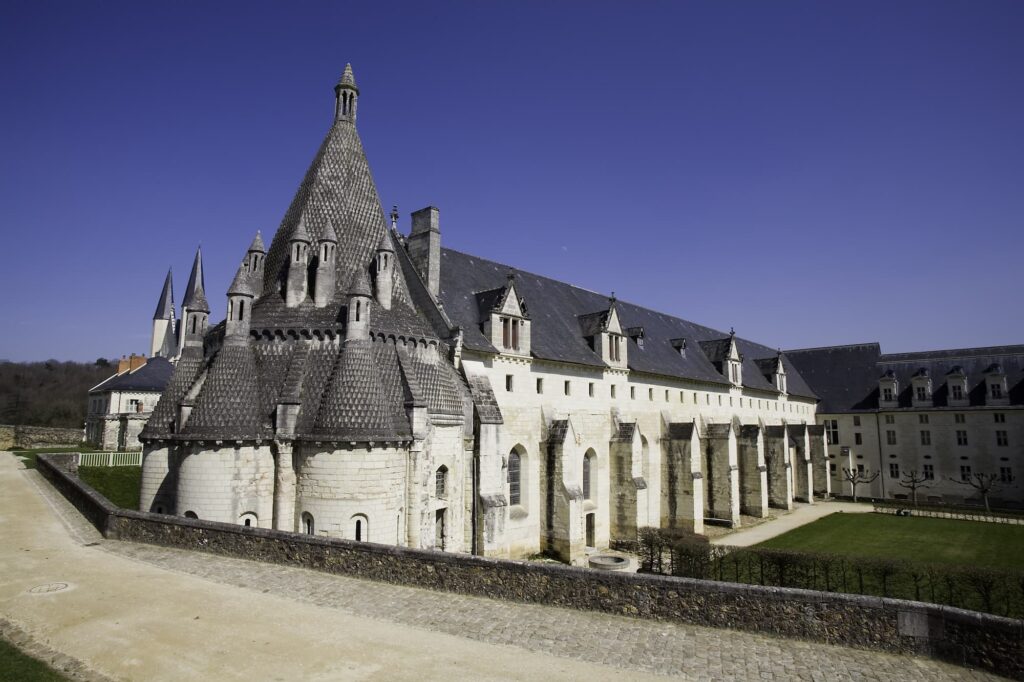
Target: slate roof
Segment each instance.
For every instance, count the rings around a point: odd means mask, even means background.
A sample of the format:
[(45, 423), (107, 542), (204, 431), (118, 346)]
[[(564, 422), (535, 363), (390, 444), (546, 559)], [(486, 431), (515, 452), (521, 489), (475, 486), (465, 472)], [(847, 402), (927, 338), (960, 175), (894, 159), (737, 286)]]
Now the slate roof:
[[(537, 358), (597, 367), (607, 366), (587, 344), (585, 337), (601, 326), (609, 310), (609, 298), (602, 294), (442, 247), (439, 298), (449, 319), (464, 330), (464, 344), (467, 349), (488, 353), (498, 352), (481, 331), (481, 306), (478, 294), (494, 291), (504, 286), (510, 272), (514, 273), (517, 292), (531, 309), (531, 354)], [(622, 328), (643, 327), (645, 340), (643, 348), (628, 336), (628, 365), (631, 370), (728, 386), (728, 381), (714, 366), (701, 349), (700, 342), (727, 339), (729, 334), (619, 300), (614, 303)], [(744, 359), (744, 386), (777, 394), (774, 387), (765, 379), (755, 361), (776, 356), (778, 350), (736, 337), (737, 346)], [(793, 395), (812, 398), (816, 396), (784, 355), (783, 362), (789, 375), (788, 390)], [(672, 345), (680, 339), (688, 339), (685, 355)]]
[(933, 379), (933, 407), (948, 407), (948, 378), (958, 366), (967, 378), (969, 405), (976, 406), (985, 405), (985, 372), (994, 363), (1000, 363), (1007, 377), (1010, 404), (1024, 404), (1024, 345), (954, 349), (912, 353), (882, 354), (878, 343), (785, 351), (785, 356), (793, 362), (821, 398), (818, 413), (837, 413), (875, 410), (879, 408), (878, 379), (883, 376), (890, 376), (898, 382), (898, 407), (912, 407), (913, 377), (923, 370)]
[(174, 315), (173, 289), (172, 272), (169, 268), (153, 318), (155, 320), (168, 320), (173, 319)]
[(153, 357), (140, 367), (133, 371), (113, 375), (92, 389), (90, 393), (113, 391), (163, 391), (166, 387), (174, 370), (174, 366), (164, 357)]
[(183, 308), (187, 307), (190, 310), (210, 313), (209, 305), (206, 298), (201, 249), (197, 249), (194, 261), (186, 287), (182, 304)]
[(190, 438), (233, 439), (252, 439), (268, 435), (262, 429), (264, 423), (259, 414), (260, 406), (257, 369), (254, 354), (248, 344), (224, 344), (210, 364), (208, 372), (189, 419), (181, 431), (182, 435)]
[(199, 376), (205, 364), (201, 347), (185, 347), (179, 357), (170, 380), (140, 436), (142, 438), (166, 437), (172, 434), (171, 424), (178, 420), (179, 404)]

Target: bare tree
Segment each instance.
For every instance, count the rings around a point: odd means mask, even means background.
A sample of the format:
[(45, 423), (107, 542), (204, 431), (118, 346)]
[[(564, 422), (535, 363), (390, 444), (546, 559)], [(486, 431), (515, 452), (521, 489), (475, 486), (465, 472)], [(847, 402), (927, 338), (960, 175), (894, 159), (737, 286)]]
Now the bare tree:
[(872, 483), (880, 475), (880, 471), (870, 475), (869, 470), (853, 469), (844, 468), (842, 469), (844, 478), (851, 484), (853, 501), (857, 502), (857, 485)]
[(948, 480), (962, 485), (968, 485), (978, 491), (982, 498), (987, 513), (991, 513), (989, 501), (989, 495), (1002, 489), (1003, 485), (1013, 482), (1013, 475), (996, 474), (979, 472), (970, 474), (965, 477), (960, 479), (948, 477)]
[(927, 483), (931, 479), (923, 473), (919, 474), (916, 469), (904, 473), (902, 478), (898, 483), (898, 485), (911, 491), (913, 505), (917, 507), (917, 493), (918, 489), (924, 489), (931, 486)]

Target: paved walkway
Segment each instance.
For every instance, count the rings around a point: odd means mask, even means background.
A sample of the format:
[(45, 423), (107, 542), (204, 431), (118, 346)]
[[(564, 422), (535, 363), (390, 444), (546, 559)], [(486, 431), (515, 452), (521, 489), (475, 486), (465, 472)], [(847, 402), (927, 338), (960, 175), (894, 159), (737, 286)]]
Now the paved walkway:
[[(34, 471), (21, 471), (13, 458), (0, 454), (0, 615), (38, 643), (81, 661), (92, 677), (130, 680), (237, 679), (253, 680), (474, 679), (646, 679), (665, 674), (689, 680), (735, 679), (740, 680), (995, 680), (992, 676), (925, 659), (902, 657), (730, 631), (648, 621), (535, 605), (517, 604), (332, 576), (311, 571), (136, 544), (106, 541)], [(32, 588), (50, 586), (38, 595)]]
[(772, 509), (772, 513), (781, 513), (776, 518), (745, 529), (741, 528), (737, 531), (719, 536), (710, 541), (715, 544), (744, 547), (754, 545), (834, 513), (865, 513), (874, 511), (871, 503), (855, 503), (830, 500), (831, 501), (817, 501), (812, 504), (797, 503), (793, 510), (787, 513)]

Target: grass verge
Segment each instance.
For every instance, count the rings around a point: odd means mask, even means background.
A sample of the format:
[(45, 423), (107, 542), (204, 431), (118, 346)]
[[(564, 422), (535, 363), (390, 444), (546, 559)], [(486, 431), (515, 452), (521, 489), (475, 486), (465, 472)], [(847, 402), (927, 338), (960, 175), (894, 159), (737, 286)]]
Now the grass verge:
[(102, 494), (112, 503), (123, 508), (137, 510), (139, 506), (141, 478), (141, 467), (133, 466), (123, 466), (119, 467), (79, 467), (78, 474), (81, 479)]
[(21, 682), (62, 682), (67, 678), (40, 661), (25, 654), (4, 640), (0, 640), (0, 680), (9, 680)]

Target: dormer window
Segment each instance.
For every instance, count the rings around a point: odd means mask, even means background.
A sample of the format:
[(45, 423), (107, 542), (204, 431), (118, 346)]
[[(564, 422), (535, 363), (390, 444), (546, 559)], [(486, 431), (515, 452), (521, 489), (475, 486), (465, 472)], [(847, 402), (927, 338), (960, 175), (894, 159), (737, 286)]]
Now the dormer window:
[(623, 337), (616, 334), (609, 334), (609, 359), (614, 362), (621, 362), (621, 356), (622, 341)]
[(494, 347), (500, 351), (526, 355), (530, 355), (530, 322), (526, 311), (525, 302), (516, 295), (514, 279), (510, 277), (508, 283), (503, 287), (478, 293), (476, 296), (480, 309), (483, 332), (489, 339)]
[(921, 368), (916, 372), (912, 378), (913, 390), (912, 401), (913, 407), (927, 407), (932, 405), (932, 384), (929, 372), (926, 368)]
[(502, 345), (505, 350), (520, 350), (520, 340), (522, 324), (522, 320), (506, 317), (501, 317), (502, 339)]
[(898, 400), (899, 390), (898, 382), (894, 370), (887, 370), (879, 380), (879, 388), (880, 402), (882, 407), (895, 407)]
[(1008, 392), (1006, 382), (1006, 376), (1001, 365), (997, 363), (994, 363), (985, 370), (986, 398), (986, 404), (995, 405), (1008, 404)]
[(963, 387), (959, 384), (955, 384), (950, 387), (951, 389), (951, 397), (955, 400), (964, 400), (964, 394)]

